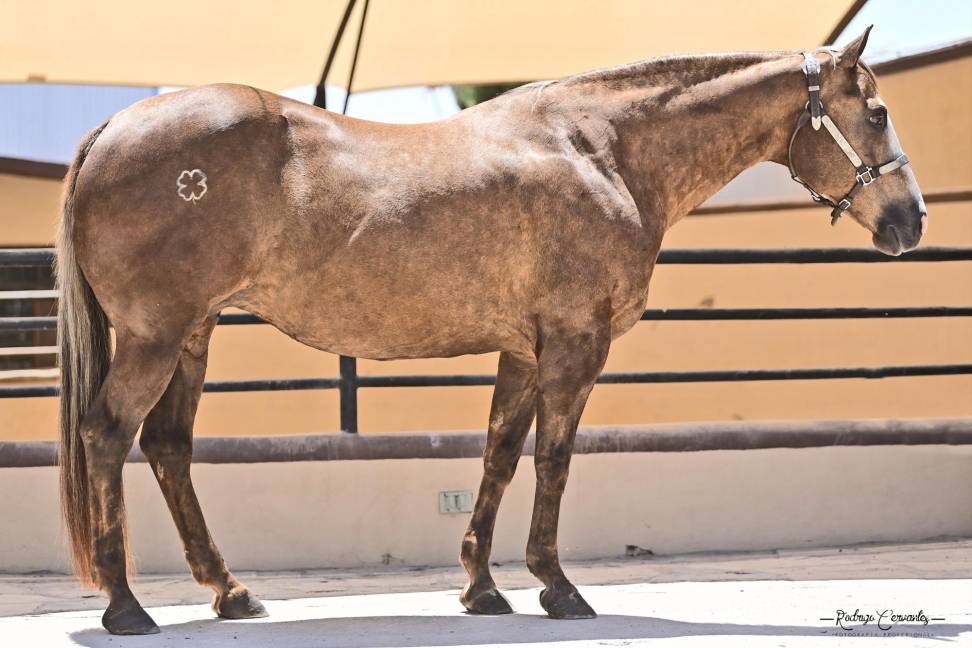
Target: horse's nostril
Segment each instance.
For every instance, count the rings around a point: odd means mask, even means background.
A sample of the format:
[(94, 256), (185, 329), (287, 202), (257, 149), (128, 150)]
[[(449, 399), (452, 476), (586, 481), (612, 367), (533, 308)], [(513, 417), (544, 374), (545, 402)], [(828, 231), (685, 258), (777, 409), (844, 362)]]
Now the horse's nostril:
[(888, 224), (887, 231), (889, 236), (891, 240), (895, 241), (898, 244), (899, 248), (902, 244), (901, 236), (898, 229), (894, 225)]
[(920, 223), (919, 227), (921, 236), (925, 235), (928, 229), (928, 216), (926, 212), (922, 212), (920, 218)]

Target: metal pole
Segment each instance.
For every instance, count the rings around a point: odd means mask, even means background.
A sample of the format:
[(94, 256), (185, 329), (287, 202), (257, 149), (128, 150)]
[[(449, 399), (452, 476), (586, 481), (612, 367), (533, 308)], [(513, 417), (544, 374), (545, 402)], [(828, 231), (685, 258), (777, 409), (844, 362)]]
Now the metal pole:
[(356, 366), (356, 358), (340, 355), (339, 363), (340, 382), (339, 386), (340, 406), (340, 426), (342, 431), (349, 433), (358, 433), (357, 400), (358, 380)]
[(326, 84), (329, 74), (332, 65), (343, 36), (345, 30), (356, 2), (356, 0), (348, 0), (343, 16), (333, 40), (327, 57), (320, 81), (317, 87), (314, 101), (314, 105), (322, 108), (326, 108)]
[[(342, 355), (339, 358), (339, 367), (341, 382), (339, 390), (340, 402), (340, 421), (341, 429), (348, 433), (358, 433), (357, 400), (358, 381), (357, 377), (356, 358)], [(348, 107), (354, 77), (361, 45), (366, 18), (370, 0), (365, 0), (363, 7), (350, 70), (347, 85), (347, 92), (341, 113), (346, 115)], [(349, 5), (349, 13), (352, 1)]]
[(360, 23), (347, 84), (347, 91), (342, 111), (342, 114), (347, 114), (347, 110), (352, 90), (352, 86), (358, 60), (360, 48), (362, 41), (363, 33), (370, 0), (365, 0)]

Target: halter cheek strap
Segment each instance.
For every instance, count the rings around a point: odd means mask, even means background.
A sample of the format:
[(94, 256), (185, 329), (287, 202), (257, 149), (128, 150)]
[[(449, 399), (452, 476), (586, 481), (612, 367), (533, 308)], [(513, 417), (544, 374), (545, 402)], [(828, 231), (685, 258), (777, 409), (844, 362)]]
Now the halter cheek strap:
[[(862, 188), (874, 182), (877, 178), (900, 168), (909, 163), (908, 157), (903, 153), (896, 158), (879, 166), (866, 165), (826, 112), (820, 99), (820, 65), (810, 52), (803, 52), (804, 60), (801, 68), (807, 79), (809, 99), (805, 110), (800, 116), (790, 139), (788, 151), (788, 162), (791, 178), (806, 188), (815, 202), (825, 204), (832, 207), (831, 224), (834, 225), (840, 217), (852, 204), (855, 197)], [(805, 181), (798, 176), (793, 163), (792, 150), (797, 134), (809, 122), (814, 131), (818, 131), (823, 126), (855, 168), (856, 183), (841, 200), (837, 201), (817, 192)]]

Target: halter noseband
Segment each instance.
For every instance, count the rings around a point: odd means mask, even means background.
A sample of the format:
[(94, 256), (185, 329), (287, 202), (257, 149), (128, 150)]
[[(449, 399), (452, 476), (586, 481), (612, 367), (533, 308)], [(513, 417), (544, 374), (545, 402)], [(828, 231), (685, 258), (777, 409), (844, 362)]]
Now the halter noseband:
[[(810, 52), (803, 52), (804, 60), (801, 68), (807, 78), (809, 98), (806, 108), (800, 116), (790, 139), (788, 151), (788, 164), (792, 179), (806, 188), (815, 202), (825, 204), (832, 207), (831, 224), (835, 225), (843, 212), (849, 208), (858, 192), (881, 176), (898, 169), (909, 163), (908, 157), (903, 153), (893, 160), (876, 167), (866, 165), (837, 127), (826, 112), (820, 99), (820, 88), (819, 81), (820, 65)], [(816, 132), (823, 125), (855, 168), (856, 180), (854, 185), (841, 200), (836, 202), (832, 199), (816, 191), (805, 181), (798, 176), (793, 164), (792, 149), (797, 134), (809, 121)]]

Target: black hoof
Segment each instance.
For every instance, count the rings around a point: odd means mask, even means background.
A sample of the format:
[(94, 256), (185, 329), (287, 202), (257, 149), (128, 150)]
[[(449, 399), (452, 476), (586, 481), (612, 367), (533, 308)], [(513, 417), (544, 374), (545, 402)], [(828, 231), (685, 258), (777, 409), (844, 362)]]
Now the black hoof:
[(120, 604), (110, 603), (102, 618), (103, 627), (110, 633), (116, 635), (138, 635), (155, 634), (160, 632), (159, 628), (153, 620), (137, 602), (133, 599)]
[(460, 598), (461, 602), (469, 612), (477, 614), (492, 615), (512, 614), (513, 610), (510, 604), (504, 596), (494, 587), (471, 596), (464, 590)]
[(212, 605), (213, 609), (219, 617), (227, 619), (244, 619), (266, 617), (268, 613), (261, 602), (245, 588), (231, 590), (228, 594), (217, 594), (214, 598)]
[(547, 612), (550, 617), (556, 619), (589, 619), (596, 618), (597, 614), (583, 598), (575, 588), (560, 590), (550, 590), (544, 589), (540, 594), (540, 604)]

